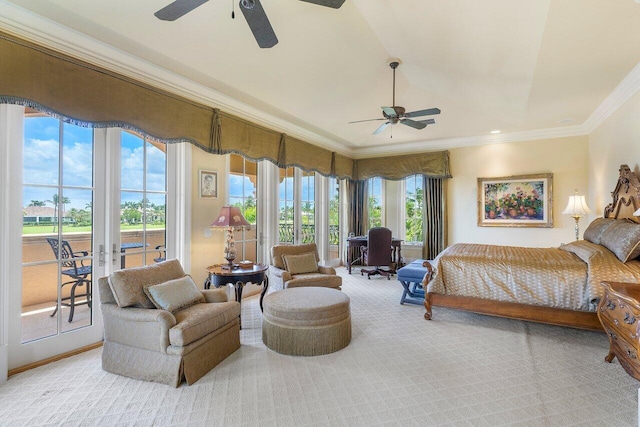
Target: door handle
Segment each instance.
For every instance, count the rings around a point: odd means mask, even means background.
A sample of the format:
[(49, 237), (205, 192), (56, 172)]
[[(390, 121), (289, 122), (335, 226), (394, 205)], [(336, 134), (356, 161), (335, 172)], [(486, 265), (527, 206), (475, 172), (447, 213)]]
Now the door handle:
[(105, 263), (105, 249), (104, 245), (99, 245), (99, 266), (103, 266)]
[(112, 262), (114, 265), (117, 261), (117, 257), (118, 255), (117, 250), (115, 242), (113, 245), (112, 254)]

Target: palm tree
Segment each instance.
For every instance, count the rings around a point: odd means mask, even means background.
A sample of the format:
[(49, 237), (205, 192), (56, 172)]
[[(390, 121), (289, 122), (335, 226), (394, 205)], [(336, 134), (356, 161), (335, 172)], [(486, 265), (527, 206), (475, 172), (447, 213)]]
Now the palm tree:
[(68, 197), (64, 197), (60, 200), (59, 196), (57, 193), (52, 195), (52, 200), (47, 200), (46, 202), (52, 203), (54, 207), (54, 217), (56, 220), (54, 223), (53, 228), (53, 232), (55, 232), (58, 221), (58, 207), (60, 203), (62, 203), (62, 207), (61, 211), (63, 215), (64, 213), (64, 205), (70, 203), (70, 199)]
[(45, 206), (46, 202), (45, 201), (31, 200), (29, 205), (27, 206), (32, 207), (41, 207)]

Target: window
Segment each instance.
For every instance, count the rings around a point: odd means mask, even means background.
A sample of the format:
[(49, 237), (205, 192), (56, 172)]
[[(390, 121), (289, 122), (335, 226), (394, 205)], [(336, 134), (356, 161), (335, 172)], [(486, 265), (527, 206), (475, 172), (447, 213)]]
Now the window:
[(420, 175), (413, 175), (405, 179), (405, 242), (411, 244), (422, 244), (423, 240), (423, 222), (424, 200), (423, 177)]
[(369, 228), (378, 227), (383, 225), (382, 216), (383, 179), (377, 177), (368, 179), (368, 208)]
[(257, 261), (257, 231), (256, 227), (257, 221), (257, 163), (247, 160), (240, 155), (230, 154), (230, 161), (229, 190), (229, 203), (230, 205), (239, 207), (244, 217), (252, 225), (250, 230), (235, 231), (234, 235), (235, 243), (238, 259), (246, 260)]

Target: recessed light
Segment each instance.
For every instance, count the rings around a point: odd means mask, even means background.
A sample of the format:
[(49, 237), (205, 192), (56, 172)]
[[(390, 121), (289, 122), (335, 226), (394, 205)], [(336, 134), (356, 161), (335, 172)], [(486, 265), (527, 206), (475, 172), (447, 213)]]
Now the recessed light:
[(493, 130), (489, 133), (494, 134), (498, 134), (502, 131), (498, 130)]

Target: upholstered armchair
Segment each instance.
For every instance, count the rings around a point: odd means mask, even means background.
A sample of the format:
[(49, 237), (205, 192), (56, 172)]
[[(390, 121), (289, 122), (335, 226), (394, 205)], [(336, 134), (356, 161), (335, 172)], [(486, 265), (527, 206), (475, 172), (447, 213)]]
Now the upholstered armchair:
[(104, 341), (102, 357), (102, 366), (105, 371), (137, 379), (162, 383), (176, 387), (185, 379), (190, 386), (228, 356), (240, 347), (239, 330), (240, 303), (228, 301), (224, 289), (200, 290), (185, 272), (177, 260), (169, 260), (152, 265), (118, 271), (107, 277), (100, 278), (98, 283), (104, 326)]
[(342, 283), (342, 278), (336, 274), (336, 270), (332, 267), (318, 266), (319, 256), (315, 242), (310, 244), (292, 245), (276, 245), (271, 248), (271, 262), (269, 268), (269, 290), (280, 290), (288, 288), (307, 286), (319, 286), (333, 288), (340, 290)]

